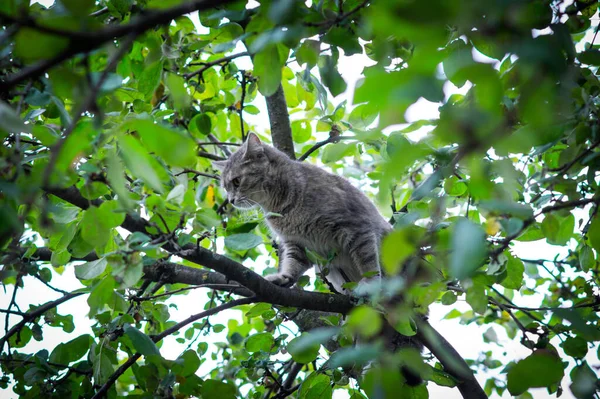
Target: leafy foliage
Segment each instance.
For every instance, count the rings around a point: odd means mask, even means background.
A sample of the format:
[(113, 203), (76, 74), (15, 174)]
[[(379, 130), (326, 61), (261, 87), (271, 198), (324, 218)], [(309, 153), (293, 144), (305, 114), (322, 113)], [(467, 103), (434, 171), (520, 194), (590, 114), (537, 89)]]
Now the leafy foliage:
[[(597, 397), (600, 218), (598, 214), (600, 48), (597, 39), (598, 2), (590, 0), (453, 1), (401, 2), (390, 0), (262, 1), (254, 7), (241, 2), (130, 0), (58, 0), (50, 7), (19, 0), (0, 1), (0, 227), (0, 277), (8, 295), (4, 336), (0, 340), (1, 387), (23, 397), (169, 397), (331, 398), (334, 391), (346, 391), (351, 398), (402, 397), (427, 398), (432, 385), (459, 386), (465, 398), (508, 393), (528, 398), (540, 387), (557, 396), (567, 389), (577, 398)], [(360, 302), (331, 294), (323, 276), (301, 278), (302, 291), (273, 287), (251, 271), (267, 274), (275, 270), (277, 248), (259, 213), (240, 213), (227, 205), (213, 164), (238, 147), (251, 129), (267, 141), (285, 136), (295, 144), (290, 156), (322, 165), (362, 186), (395, 226), (380, 250), (385, 277), (381, 289), (359, 285)], [(430, 306), (448, 306), (447, 318), (479, 326), (484, 342), (504, 345), (497, 332), (523, 345), (529, 355), (510, 359), (498, 349), (466, 362), (430, 333), (423, 319)], [(18, 308), (19, 300), (38, 280), (55, 291), (58, 298), (26, 309)], [(391, 352), (387, 325), (402, 336), (423, 340), (435, 360), (407, 348)], [(177, 321), (172, 315), (176, 300), (194, 288), (208, 291), (205, 303), (186, 303), (187, 319)], [(424, 101), (439, 103), (439, 118), (410, 120), (410, 107)], [(344, 79), (344, 67), (358, 59), (366, 66), (355, 88)], [(74, 300), (87, 309), (87, 320), (76, 320), (57, 306)], [(59, 328), (70, 338), (50, 349), (32, 350)], [(400, 367), (420, 375), (425, 383), (408, 385)], [(470, 371), (491, 373), (482, 392)], [(178, 355), (162, 349), (164, 338), (183, 345)], [(81, 283), (71, 293), (60, 289), (72, 275)], [(339, 99), (352, 86), (352, 104)], [(235, 306), (237, 312), (212, 316)]]

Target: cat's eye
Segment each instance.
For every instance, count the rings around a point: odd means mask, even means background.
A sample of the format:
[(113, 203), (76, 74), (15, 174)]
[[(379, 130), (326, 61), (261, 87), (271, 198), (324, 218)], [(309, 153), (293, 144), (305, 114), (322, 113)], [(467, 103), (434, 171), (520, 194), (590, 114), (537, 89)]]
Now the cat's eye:
[(231, 180), (233, 186), (235, 187), (233, 188), (238, 188), (240, 184), (240, 179), (238, 178), (234, 178), (233, 180), (232, 178), (232, 182)]

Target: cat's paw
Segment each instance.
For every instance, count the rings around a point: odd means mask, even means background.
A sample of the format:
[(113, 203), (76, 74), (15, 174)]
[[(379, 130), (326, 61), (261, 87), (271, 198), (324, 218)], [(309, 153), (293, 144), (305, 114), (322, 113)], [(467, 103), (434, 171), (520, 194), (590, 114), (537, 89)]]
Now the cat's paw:
[(265, 279), (276, 285), (288, 288), (292, 286), (296, 281), (292, 276), (286, 274), (280, 273), (275, 273), (277, 274), (273, 274), (265, 276)]

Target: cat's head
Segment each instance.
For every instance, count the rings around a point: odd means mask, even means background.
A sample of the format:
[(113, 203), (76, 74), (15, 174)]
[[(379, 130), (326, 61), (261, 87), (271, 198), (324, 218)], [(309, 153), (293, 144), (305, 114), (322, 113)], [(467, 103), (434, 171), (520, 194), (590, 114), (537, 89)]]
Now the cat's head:
[(235, 207), (243, 209), (249, 209), (259, 205), (264, 205), (268, 198), (268, 194), (265, 189), (265, 181), (271, 173), (273, 166), (273, 152), (276, 150), (262, 143), (258, 137), (254, 133), (250, 133), (242, 146), (225, 161), (219, 161), (213, 162), (214, 166), (221, 171), (221, 181), (222, 187), (226, 190), (229, 202)]

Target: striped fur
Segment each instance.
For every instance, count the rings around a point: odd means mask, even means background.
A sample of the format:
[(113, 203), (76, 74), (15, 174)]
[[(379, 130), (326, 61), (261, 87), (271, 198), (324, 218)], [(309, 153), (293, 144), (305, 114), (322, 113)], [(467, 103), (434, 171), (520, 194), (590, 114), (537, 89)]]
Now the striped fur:
[(332, 259), (327, 279), (338, 292), (344, 292), (341, 285), (348, 281), (360, 282), (366, 272), (377, 272), (381, 274), (379, 255), (381, 240), (391, 227), (365, 195), (343, 178), (313, 165), (292, 160), (285, 154), (270, 146), (261, 143), (256, 135), (250, 134), (245, 144), (226, 161), (214, 163), (222, 172), (222, 183), (230, 202), (235, 206), (241, 208), (261, 207), (267, 215), (267, 223), (279, 238), (281, 250), (279, 272), (266, 277), (273, 283), (284, 286), (292, 286), (303, 273), (311, 267), (304, 248), (309, 249), (327, 259)]

